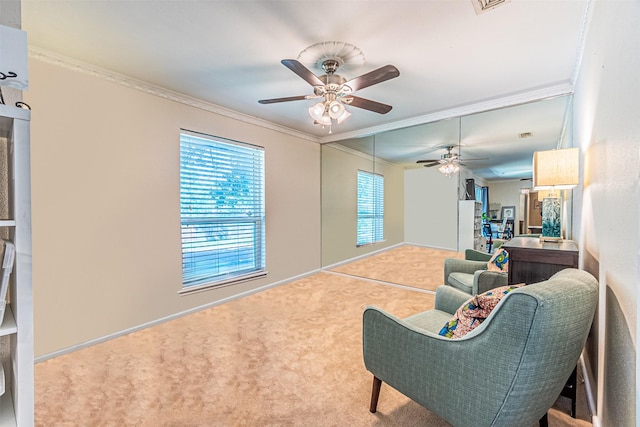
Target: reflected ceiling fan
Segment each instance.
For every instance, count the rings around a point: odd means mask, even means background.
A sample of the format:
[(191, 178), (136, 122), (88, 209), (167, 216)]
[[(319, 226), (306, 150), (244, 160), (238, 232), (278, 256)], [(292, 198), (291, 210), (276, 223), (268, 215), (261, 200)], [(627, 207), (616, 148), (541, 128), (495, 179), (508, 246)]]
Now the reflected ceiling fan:
[(313, 87), (313, 94), (280, 98), (258, 100), (262, 104), (267, 104), (312, 99), (321, 99), (318, 103), (308, 109), (309, 115), (314, 119), (314, 123), (331, 127), (333, 119), (340, 123), (351, 115), (344, 105), (353, 106), (381, 114), (387, 114), (393, 106), (353, 95), (353, 92), (394, 78), (399, 76), (399, 70), (393, 65), (387, 65), (349, 80), (336, 73), (340, 66), (352, 64), (356, 62), (364, 63), (364, 56), (358, 48), (350, 44), (339, 42), (323, 42), (309, 47), (302, 52), (299, 58), (315, 56), (316, 62), (326, 74), (320, 76), (316, 75), (301, 62), (295, 59), (285, 59), (280, 62)]
[(422, 164), (426, 167), (440, 166), (439, 171), (447, 175), (455, 173), (459, 171), (459, 166), (467, 166), (461, 160), (467, 161), (486, 160), (486, 158), (470, 159), (462, 159), (458, 154), (453, 152), (455, 145), (448, 145), (440, 147), (446, 149), (446, 154), (441, 155), (440, 159), (431, 159), (419, 160), (415, 163)]

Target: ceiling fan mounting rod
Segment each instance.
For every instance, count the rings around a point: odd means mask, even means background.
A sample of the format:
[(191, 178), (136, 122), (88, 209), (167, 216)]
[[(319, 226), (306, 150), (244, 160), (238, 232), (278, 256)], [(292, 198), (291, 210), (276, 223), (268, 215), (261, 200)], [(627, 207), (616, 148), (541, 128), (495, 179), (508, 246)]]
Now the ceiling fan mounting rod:
[(336, 72), (339, 66), (339, 62), (337, 60), (333, 59), (328, 59), (322, 62), (322, 68), (325, 72), (326, 73), (331, 75), (332, 74)]

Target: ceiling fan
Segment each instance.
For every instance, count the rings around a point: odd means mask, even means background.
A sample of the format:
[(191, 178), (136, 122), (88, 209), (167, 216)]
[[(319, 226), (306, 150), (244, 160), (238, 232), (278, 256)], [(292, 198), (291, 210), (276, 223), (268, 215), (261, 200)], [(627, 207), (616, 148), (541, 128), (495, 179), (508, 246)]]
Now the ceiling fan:
[[(280, 62), (313, 87), (313, 94), (280, 98), (258, 100), (262, 104), (267, 104), (302, 100), (322, 98), (322, 100), (308, 109), (310, 116), (314, 119), (313, 123), (330, 126), (333, 119), (340, 123), (351, 115), (346, 109), (345, 105), (353, 106), (381, 114), (386, 114), (391, 110), (392, 106), (375, 101), (353, 95), (353, 92), (394, 78), (399, 76), (399, 70), (393, 65), (387, 65), (349, 80), (335, 73), (340, 65), (348, 62), (350, 58), (342, 58), (338, 54), (320, 59), (319, 63), (325, 75), (317, 76), (297, 59), (285, 59)], [(351, 45), (346, 45), (353, 49), (358, 49)]]
[[(453, 152), (454, 145), (447, 145), (442, 147), (448, 151), (445, 154), (441, 155), (440, 159), (431, 159), (419, 160), (415, 163), (422, 164), (426, 167), (440, 166), (439, 170), (447, 175), (449, 175), (458, 171), (460, 166), (467, 166), (463, 163), (461, 163), (461, 158), (458, 154)], [(466, 159), (465, 157), (464, 161), (486, 160), (485, 158), (473, 159)]]

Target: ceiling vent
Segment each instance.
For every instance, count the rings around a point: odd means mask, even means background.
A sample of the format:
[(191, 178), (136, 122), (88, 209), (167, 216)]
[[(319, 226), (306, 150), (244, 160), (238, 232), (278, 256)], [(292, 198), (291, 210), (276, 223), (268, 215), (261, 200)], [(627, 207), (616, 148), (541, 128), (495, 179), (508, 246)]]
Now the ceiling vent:
[(488, 11), (506, 3), (510, 2), (510, 0), (472, 0), (473, 5), (477, 15)]
[(528, 138), (532, 136), (532, 134), (533, 133), (529, 132), (518, 133), (519, 138), (522, 139)]

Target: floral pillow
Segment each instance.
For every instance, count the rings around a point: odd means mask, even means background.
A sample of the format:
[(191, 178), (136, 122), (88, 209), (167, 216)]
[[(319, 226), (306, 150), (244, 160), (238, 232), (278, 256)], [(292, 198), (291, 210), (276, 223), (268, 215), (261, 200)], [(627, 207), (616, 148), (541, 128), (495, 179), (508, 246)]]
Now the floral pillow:
[(508, 272), (508, 268), (509, 256), (508, 252), (504, 249), (498, 249), (493, 255), (487, 264), (487, 268), (489, 271), (504, 272)]
[(439, 335), (453, 339), (462, 337), (473, 330), (483, 322), (497, 305), (503, 297), (515, 289), (523, 286), (522, 283), (517, 285), (505, 286), (493, 289), (482, 294), (477, 295), (466, 301), (462, 306), (458, 308), (453, 318), (448, 321), (440, 331)]

